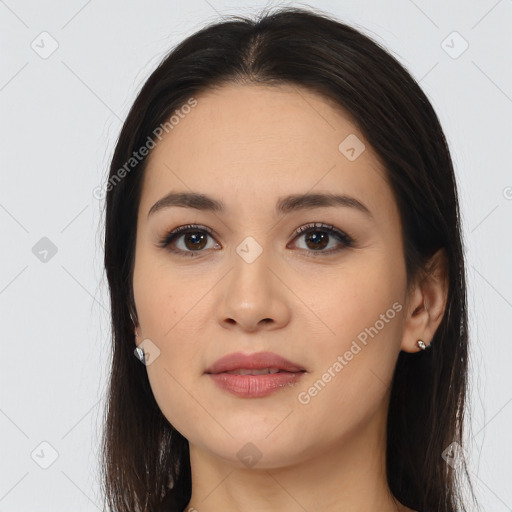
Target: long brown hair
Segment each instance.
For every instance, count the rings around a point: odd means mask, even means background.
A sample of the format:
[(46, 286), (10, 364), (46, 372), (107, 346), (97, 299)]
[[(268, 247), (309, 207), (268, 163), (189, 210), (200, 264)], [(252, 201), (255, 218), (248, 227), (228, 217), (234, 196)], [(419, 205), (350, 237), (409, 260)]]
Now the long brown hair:
[(458, 454), (459, 467), (447, 462), (446, 451), (462, 446), (467, 387), (468, 343), (465, 267), (456, 182), (450, 152), (436, 113), (417, 82), (383, 47), (359, 31), (323, 13), (301, 8), (281, 8), (262, 12), (256, 20), (238, 16), (211, 24), (181, 42), (166, 56), (141, 89), (122, 128), (111, 164), (106, 198), (105, 267), (110, 291), (113, 351), (103, 442), (102, 476), (107, 504), (115, 512), (174, 510), (182, 512), (191, 498), (191, 478), (188, 441), (165, 419), (153, 396), (145, 368), (134, 355), (134, 327), (131, 317), (137, 318), (132, 287), (137, 215), (147, 157), (128, 167), (132, 154), (155, 137), (155, 130), (198, 93), (226, 83), (289, 84), (302, 87), (336, 101), (352, 118), (384, 164), (401, 216), (408, 283), (425, 271), (428, 260), (441, 247), (446, 251), (450, 279), (446, 311), (429, 349), (416, 355), (400, 352), (393, 378), (387, 428), (387, 479), (393, 495), (405, 505), (421, 512), (452, 512), (463, 509), (462, 481), (471, 483), (462, 450)]

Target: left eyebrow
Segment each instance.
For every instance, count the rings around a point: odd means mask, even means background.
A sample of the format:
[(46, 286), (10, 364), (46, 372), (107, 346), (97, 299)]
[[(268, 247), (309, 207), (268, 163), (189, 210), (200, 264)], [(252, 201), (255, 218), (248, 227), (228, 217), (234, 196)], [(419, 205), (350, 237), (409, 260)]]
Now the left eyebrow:
[(278, 199), (276, 206), (276, 211), (282, 215), (295, 211), (325, 207), (346, 207), (353, 208), (372, 218), (372, 213), (366, 205), (352, 196), (326, 193), (310, 193), (306, 194), (299, 194), (291, 195)]
[[(347, 195), (343, 195), (326, 193), (308, 193), (304, 194), (294, 194), (279, 198), (276, 204), (276, 213), (282, 215), (301, 210), (306, 210), (325, 207), (343, 207), (354, 208), (373, 219), (373, 215), (367, 206), (356, 198)], [(148, 213), (148, 217), (157, 211), (165, 208), (176, 207), (193, 208), (199, 210), (220, 213), (224, 213), (226, 210), (224, 203), (205, 194), (193, 192), (171, 192), (156, 202), (150, 209)]]

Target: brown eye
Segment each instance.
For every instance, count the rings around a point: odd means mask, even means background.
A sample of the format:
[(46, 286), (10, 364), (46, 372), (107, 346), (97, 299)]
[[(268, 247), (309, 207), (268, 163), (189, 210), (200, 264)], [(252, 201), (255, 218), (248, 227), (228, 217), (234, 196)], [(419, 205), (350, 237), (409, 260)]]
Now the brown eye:
[(199, 250), (203, 248), (206, 244), (206, 239), (207, 235), (199, 232), (195, 233), (193, 232), (191, 233), (187, 233), (183, 235), (184, 243), (187, 249), (194, 250)]
[[(160, 246), (166, 248), (172, 252), (185, 255), (196, 256), (194, 253), (204, 252), (203, 250), (206, 246), (208, 242), (208, 238), (213, 236), (212, 232), (210, 229), (203, 226), (187, 225), (188, 226), (181, 226), (170, 232), (160, 241)], [(214, 244), (214, 248), (218, 248), (219, 244)]]
[(321, 232), (315, 231), (317, 232), (311, 232), (306, 234), (305, 240), (307, 245), (311, 243), (313, 245), (308, 245), (309, 249), (318, 250), (324, 249), (328, 245), (329, 241), (329, 235)]
[[(319, 223), (313, 223), (299, 228), (296, 232), (298, 238), (304, 237), (306, 247), (303, 249), (309, 254), (317, 255), (313, 253), (326, 254), (330, 254), (338, 252), (345, 248), (354, 246), (354, 240), (344, 232), (330, 225)], [(324, 250), (332, 241), (334, 244), (334, 249)], [(338, 246), (336, 249), (336, 241)]]

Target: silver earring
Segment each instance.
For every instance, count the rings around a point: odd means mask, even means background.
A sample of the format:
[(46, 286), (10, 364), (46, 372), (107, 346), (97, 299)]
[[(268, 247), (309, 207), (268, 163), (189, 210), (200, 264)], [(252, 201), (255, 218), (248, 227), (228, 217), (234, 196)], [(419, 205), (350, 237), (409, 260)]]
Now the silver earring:
[[(144, 351), (141, 347), (137, 346), (134, 350), (134, 353), (137, 358), (144, 364), (146, 364), (145, 355)], [(138, 340), (139, 336), (136, 329), (135, 329), (134, 333), (135, 335), (136, 341)], [(133, 318), (132, 316), (132, 320), (133, 322)], [(135, 326), (135, 321), (134, 324)]]
[(418, 347), (422, 350), (425, 350), (427, 348), (425, 343), (423, 342), (425, 341), (419, 340), (417, 342)]
[(145, 354), (142, 348), (138, 347), (136, 347), (134, 351), (135, 356), (144, 364), (146, 364), (145, 355)]
[[(137, 358), (144, 364), (146, 364), (145, 354), (143, 348), (139, 347), (141, 346), (136, 346), (135, 350), (134, 348), (134, 353)], [(138, 334), (135, 330), (135, 335), (137, 341), (138, 338)]]

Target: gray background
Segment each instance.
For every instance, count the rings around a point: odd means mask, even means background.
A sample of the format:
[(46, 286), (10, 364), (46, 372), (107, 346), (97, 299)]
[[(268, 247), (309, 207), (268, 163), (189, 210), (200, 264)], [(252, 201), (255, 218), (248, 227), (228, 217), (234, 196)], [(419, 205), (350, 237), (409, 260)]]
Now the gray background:
[[(102, 266), (102, 202), (93, 197), (94, 188), (102, 184), (120, 127), (139, 88), (169, 48), (221, 14), (252, 14), (268, 3), (254, 1), (233, 3), (216, 0), (109, 2), (79, 0), (47, 2), (0, 0), (0, 241), (0, 322), (3, 359), (0, 374), (0, 511), (101, 511), (100, 486), (98, 475), (98, 445), (109, 361), (109, 303)], [(512, 296), (511, 247), (512, 219), (511, 125), (512, 105), (512, 0), (458, 1), (367, 1), (315, 1), (308, 3), (349, 22), (387, 47), (419, 81), (436, 109), (450, 144), (459, 182), (467, 260), (472, 342), (471, 367), (472, 396), (467, 443), (473, 478), (483, 511), (512, 511), (511, 428), (512, 421), (511, 342)]]

